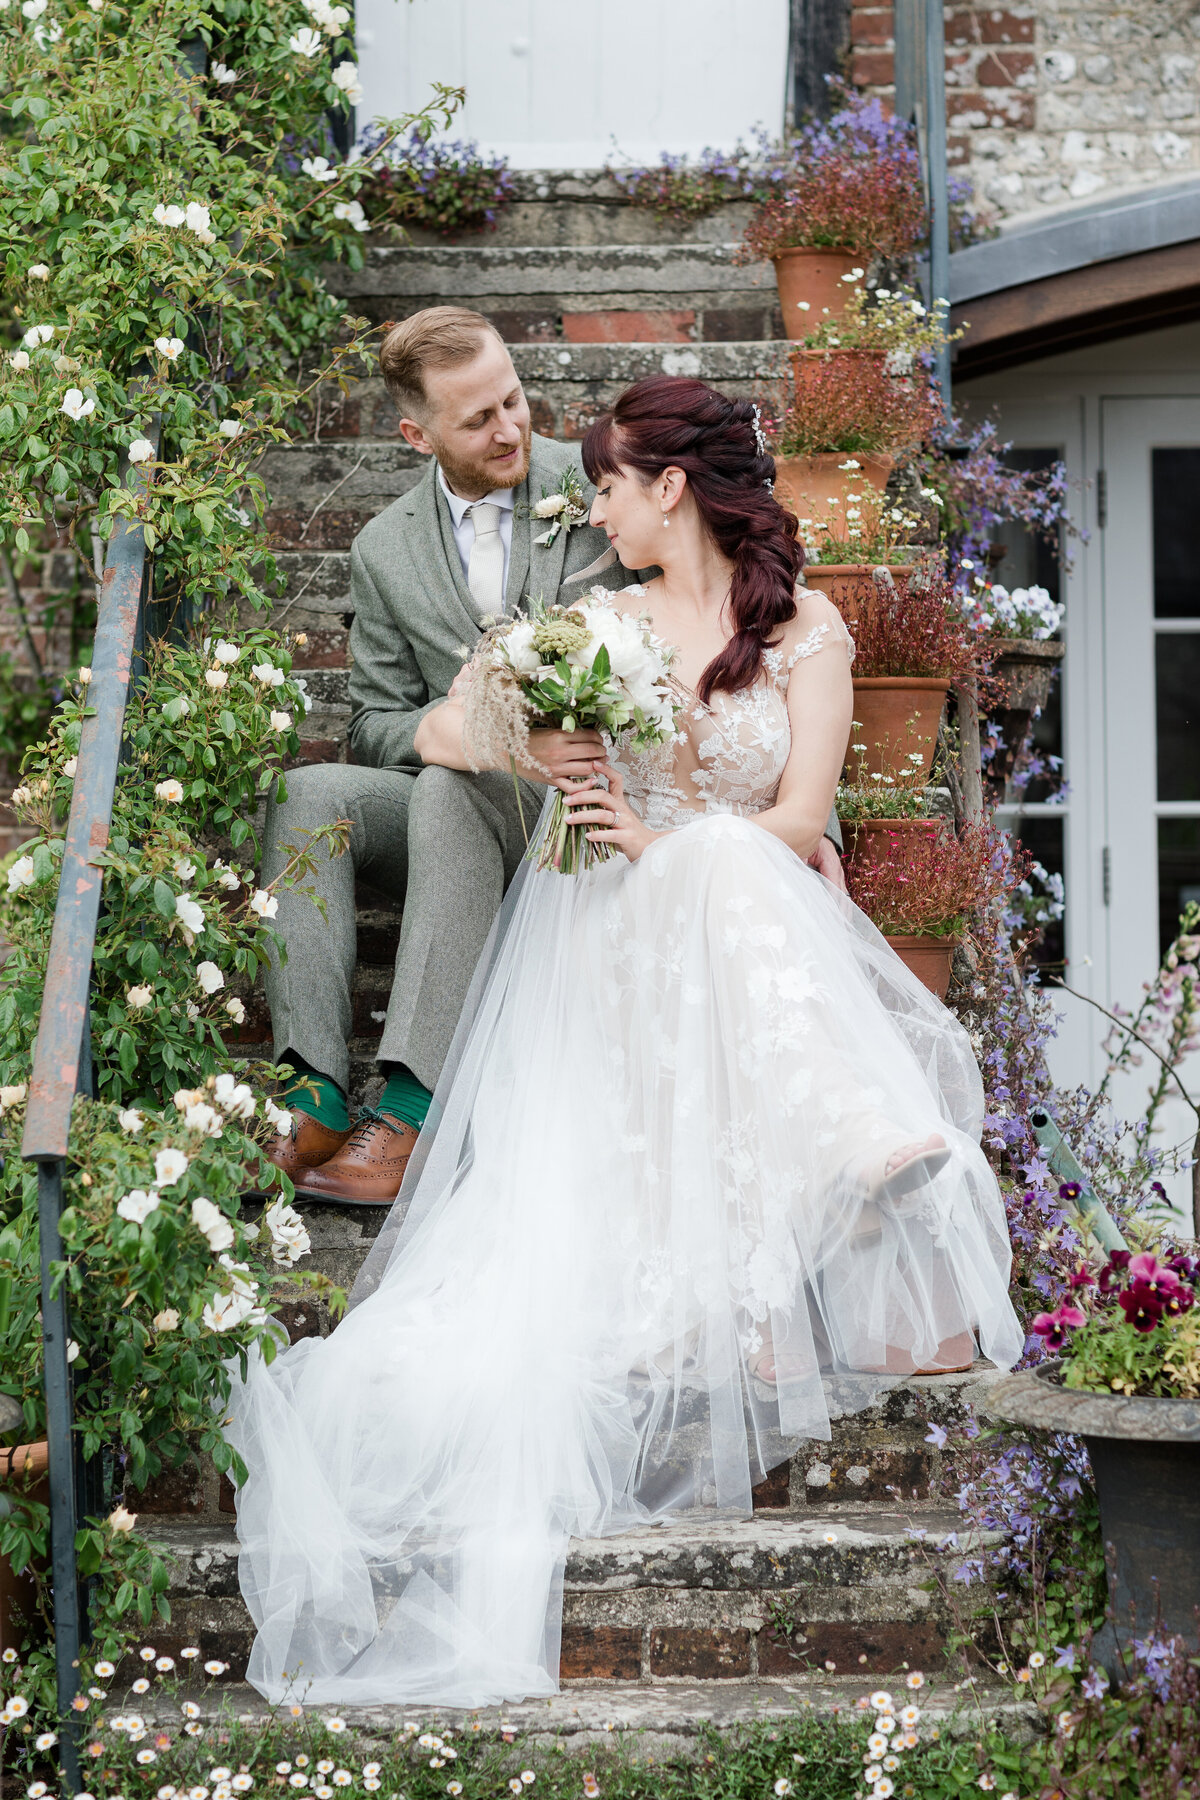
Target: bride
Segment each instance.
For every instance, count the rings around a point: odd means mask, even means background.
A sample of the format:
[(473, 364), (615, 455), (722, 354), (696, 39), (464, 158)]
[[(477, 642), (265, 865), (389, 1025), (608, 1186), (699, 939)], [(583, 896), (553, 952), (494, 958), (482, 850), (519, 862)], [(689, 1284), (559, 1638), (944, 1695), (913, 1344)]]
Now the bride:
[[(979, 1349), (1002, 1367), (1018, 1359), (1023, 1337), (1006, 1293), (1010, 1253), (999, 1190), (979, 1147), (983, 1089), (965, 1034), (851, 903), (809, 866), (830, 809), (851, 726), (851, 642), (832, 603), (800, 586), (795, 521), (774, 501), (750, 406), (687, 379), (659, 377), (631, 387), (584, 440), (584, 465), (598, 489), (592, 512), (627, 568), (661, 567), (655, 580), (609, 597), (674, 645), (685, 706), (674, 745), (597, 765), (595, 781), (568, 795), (579, 827), (624, 853), (580, 878), (522, 868), (483, 959), (428, 1131), (338, 1330), (253, 1365), (235, 1390), (228, 1433), (250, 1472), (237, 1497), (242, 1589), (258, 1628), (248, 1678), (269, 1698), (476, 1705), (556, 1692), (564, 1564), (570, 1537), (616, 1533), (697, 1505), (747, 1515), (753, 1486), (771, 1468), (904, 1374), (963, 1367)], [(426, 716), (417, 745), (425, 759), (463, 767), (461, 703), (452, 698)]]

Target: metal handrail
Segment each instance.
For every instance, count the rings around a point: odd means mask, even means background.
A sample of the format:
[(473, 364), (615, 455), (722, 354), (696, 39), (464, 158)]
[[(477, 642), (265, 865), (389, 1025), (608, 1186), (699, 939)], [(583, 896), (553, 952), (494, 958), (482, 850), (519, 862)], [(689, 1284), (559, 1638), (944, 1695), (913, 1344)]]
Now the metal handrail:
[[(73, 1702), (79, 1687), (78, 1664), (86, 1626), (76, 1561), (77, 1473), (69, 1364), (66, 1282), (53, 1289), (52, 1266), (63, 1258), (59, 1226), (72, 1106), (76, 1093), (91, 1092), (89, 992), (103, 877), (92, 858), (107, 849), (126, 709), (146, 586), (146, 550), (142, 525), (121, 520), (108, 543), (100, 589), (87, 712), (82, 727), (29, 1090), (21, 1156), (37, 1164), (43, 1347), (49, 1469), (52, 1590), (63, 1772), (74, 1793), (81, 1789)], [(160, 424), (156, 416), (146, 433), (157, 452)]]

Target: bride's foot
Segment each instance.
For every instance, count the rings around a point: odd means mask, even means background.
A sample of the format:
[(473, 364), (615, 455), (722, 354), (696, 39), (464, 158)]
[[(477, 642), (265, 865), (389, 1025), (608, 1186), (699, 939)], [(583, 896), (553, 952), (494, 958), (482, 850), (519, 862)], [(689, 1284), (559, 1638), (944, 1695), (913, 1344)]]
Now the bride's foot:
[(948, 1163), (951, 1152), (941, 1134), (931, 1133), (924, 1142), (902, 1144), (892, 1151), (882, 1163), (877, 1163), (867, 1172), (866, 1182), (868, 1202), (894, 1201), (931, 1181)]
[(751, 1376), (767, 1385), (776, 1386), (781, 1381), (786, 1382), (808, 1378), (817, 1372), (812, 1359), (800, 1354), (786, 1352), (777, 1357), (769, 1337), (759, 1350), (747, 1359), (747, 1368)]

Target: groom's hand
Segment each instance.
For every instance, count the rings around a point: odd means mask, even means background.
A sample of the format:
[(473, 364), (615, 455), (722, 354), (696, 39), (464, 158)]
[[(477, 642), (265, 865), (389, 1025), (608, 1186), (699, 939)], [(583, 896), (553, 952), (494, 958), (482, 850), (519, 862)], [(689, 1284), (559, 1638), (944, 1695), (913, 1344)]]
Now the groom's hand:
[(530, 753), (543, 768), (518, 765), (518, 773), (531, 781), (542, 783), (586, 779), (592, 777), (594, 764), (604, 758), (604, 748), (600, 733), (590, 730), (567, 731), (551, 729), (534, 729), (529, 734)]

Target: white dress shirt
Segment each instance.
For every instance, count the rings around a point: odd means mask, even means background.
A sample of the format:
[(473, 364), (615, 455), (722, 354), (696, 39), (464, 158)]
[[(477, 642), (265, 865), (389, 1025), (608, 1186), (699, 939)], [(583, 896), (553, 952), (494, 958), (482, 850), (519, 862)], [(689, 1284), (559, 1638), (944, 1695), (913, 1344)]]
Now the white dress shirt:
[[(469, 507), (475, 502), (464, 499), (452, 492), (439, 465), (438, 480), (451, 512), (455, 540), (465, 580), (475, 536), (473, 520), (467, 516)], [(497, 505), (500, 509), (499, 529), (504, 549), (504, 588), (506, 592), (510, 561), (515, 501), (515, 489), (509, 488), (492, 491), (482, 498), (485, 502)]]

